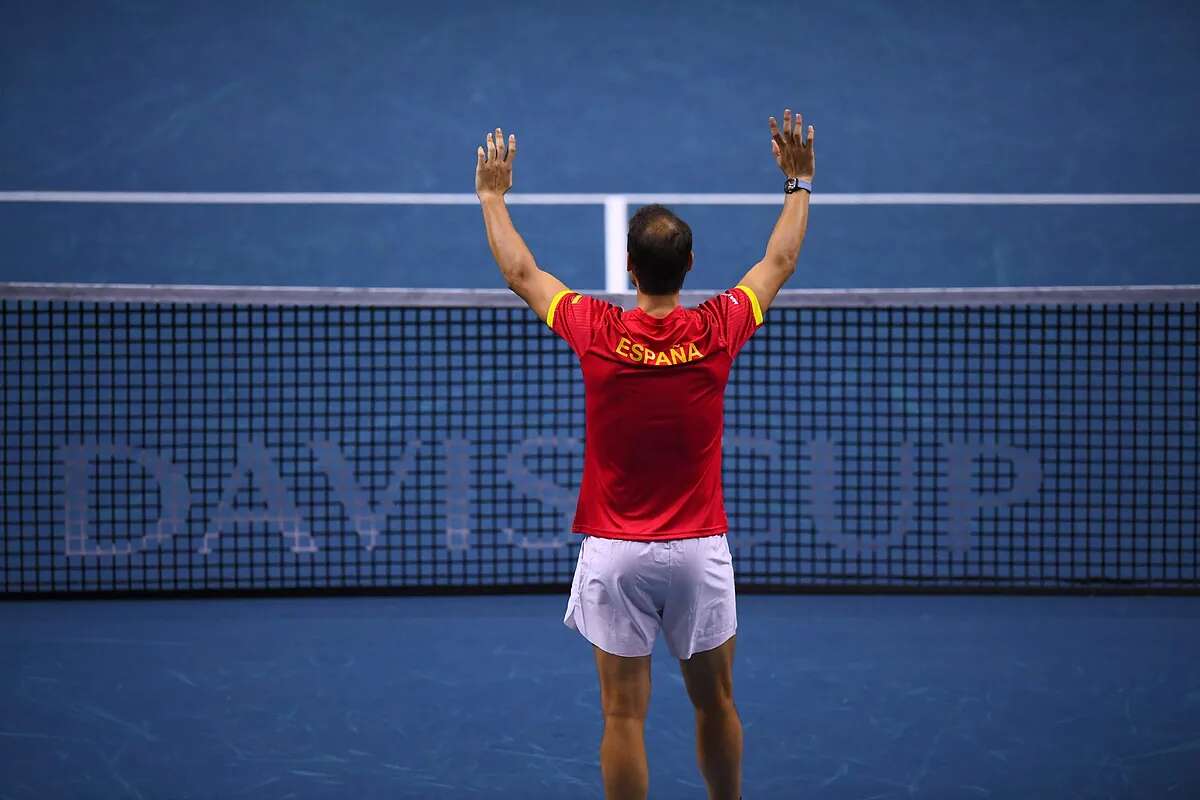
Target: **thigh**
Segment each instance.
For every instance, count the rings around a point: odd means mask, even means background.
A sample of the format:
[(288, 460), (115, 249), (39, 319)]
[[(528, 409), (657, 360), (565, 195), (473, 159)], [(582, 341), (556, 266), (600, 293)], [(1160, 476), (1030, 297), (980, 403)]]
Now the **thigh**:
[(680, 661), (682, 675), (689, 697), (696, 708), (701, 709), (720, 707), (732, 701), (733, 687), (732, 673), (736, 641), (735, 635), (716, 648), (694, 654), (691, 658)]
[(651, 656), (628, 657), (613, 655), (596, 646), (594, 650), (600, 683), (602, 708), (605, 716), (621, 716), (644, 719), (648, 709), (651, 686)]

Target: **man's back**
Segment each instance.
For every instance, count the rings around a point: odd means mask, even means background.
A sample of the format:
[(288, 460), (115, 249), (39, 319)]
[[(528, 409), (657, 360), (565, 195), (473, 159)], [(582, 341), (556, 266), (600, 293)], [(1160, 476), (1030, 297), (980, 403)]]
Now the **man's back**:
[(546, 319), (549, 326), (569, 343), (580, 358), (586, 389), (586, 437), (584, 473), (573, 531), (620, 539), (661, 540), (703, 536), (727, 531), (721, 488), (721, 444), (723, 429), (723, 397), (733, 358), (763, 320), (753, 291), (741, 285), (694, 308), (676, 307), (662, 317), (652, 316), (639, 308), (629, 310), (572, 292), (559, 293)]

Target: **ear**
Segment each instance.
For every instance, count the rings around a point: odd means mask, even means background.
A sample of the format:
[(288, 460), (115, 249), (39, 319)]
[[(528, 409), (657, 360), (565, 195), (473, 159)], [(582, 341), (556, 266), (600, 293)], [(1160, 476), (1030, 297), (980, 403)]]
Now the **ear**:
[(635, 291), (638, 287), (638, 283), (636, 274), (634, 270), (631, 257), (627, 255), (627, 270), (629, 274), (629, 280)]
[(687, 270), (689, 273), (692, 268), (694, 261), (694, 250), (688, 254), (689, 256)]

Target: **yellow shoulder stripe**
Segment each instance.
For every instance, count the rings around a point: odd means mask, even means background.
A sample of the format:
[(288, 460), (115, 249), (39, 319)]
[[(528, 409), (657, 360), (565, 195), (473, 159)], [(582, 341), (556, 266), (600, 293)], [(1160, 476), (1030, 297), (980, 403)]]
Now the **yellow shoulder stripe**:
[(555, 312), (558, 305), (565, 296), (572, 293), (570, 289), (564, 289), (555, 294), (550, 303), (545, 320), (549, 328), (553, 329), (554, 317)]
[(764, 320), (763, 313), (758, 298), (752, 289), (745, 285), (739, 285), (734, 288), (742, 290), (750, 300), (756, 325), (762, 325)]

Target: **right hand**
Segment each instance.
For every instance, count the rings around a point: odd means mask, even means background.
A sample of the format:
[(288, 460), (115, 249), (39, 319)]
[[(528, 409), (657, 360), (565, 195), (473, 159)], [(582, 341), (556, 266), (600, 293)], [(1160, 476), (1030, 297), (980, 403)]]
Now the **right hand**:
[(486, 134), (486, 152), (483, 146), (477, 148), (476, 191), (481, 200), (503, 196), (513, 186), (513, 163), (517, 151), (516, 134), (510, 134), (506, 150), (501, 128), (496, 128), (494, 132)]
[(814, 140), (815, 130), (813, 126), (808, 127), (807, 142), (803, 136), (802, 117), (798, 112), (793, 120), (790, 108), (784, 110), (782, 131), (773, 116), (769, 117), (769, 125), (772, 141), (772, 150), (778, 165), (787, 177), (811, 181), (814, 173)]

